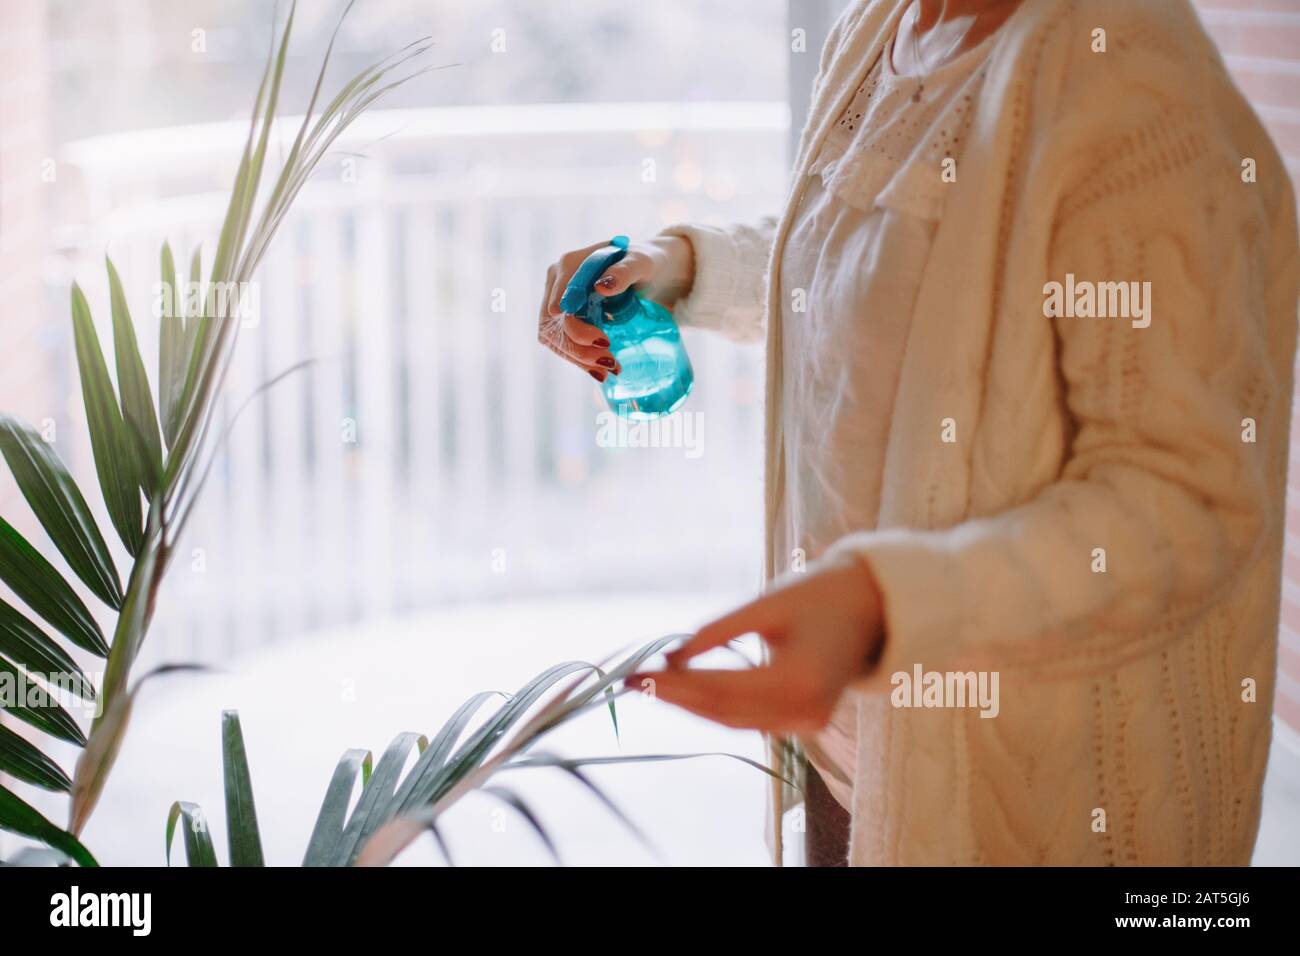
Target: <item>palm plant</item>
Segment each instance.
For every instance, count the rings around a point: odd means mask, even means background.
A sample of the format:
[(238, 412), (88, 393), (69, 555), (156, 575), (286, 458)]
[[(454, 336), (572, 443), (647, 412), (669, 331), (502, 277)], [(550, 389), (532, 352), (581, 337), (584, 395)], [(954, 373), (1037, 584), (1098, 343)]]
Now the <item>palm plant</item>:
[[(198, 249), (190, 259), (188, 296), (177, 296), (177, 268), (168, 244), (161, 249), (163, 299), (155, 401), (117, 270), (107, 262), (116, 380), (111, 379), (86, 297), (75, 283), (70, 293), (75, 349), (95, 468), (108, 517), (128, 556), (124, 582), (83, 494), (56, 452), (31, 426), (0, 415), (0, 450), (24, 498), (60, 555), (85, 588), (115, 615), (111, 641), (71, 583), (12, 525), (0, 517), (0, 578), (32, 615), (0, 599), (0, 674), (43, 677), (99, 708), (88, 733), (58, 704), (31, 708), (6, 699), (4, 711), (47, 735), (84, 747), (72, 777), (34, 744), (0, 725), (0, 773), (34, 786), (71, 795), (68, 828), (58, 828), (7, 787), (0, 786), (0, 827), (53, 846), (84, 866), (96, 862), (78, 839), (110, 773), (127, 722), (132, 696), (131, 671), (150, 626), (161, 585), (222, 440), (216, 413), (240, 325), (220, 303), (237, 303), (299, 191), (340, 134), (375, 101), (424, 70), (391, 75), (430, 48), (422, 39), (358, 74), (315, 116), (338, 26), (333, 33), (301, 125), (277, 177), (263, 189), (263, 177), (297, 0), (280, 32), (275, 30), (207, 283), (197, 295), (204, 274)], [(106, 661), (99, 690), (32, 614), (82, 651)]]
[[(573, 759), (529, 751), (546, 733), (591, 709), (607, 707), (617, 736), (616, 695), (623, 693), (622, 681), (679, 636), (673, 635), (645, 644), (608, 671), (589, 663), (573, 661), (555, 665), (535, 677), (511, 696), (484, 691), (469, 698), (432, 738), (405, 732), (394, 739), (375, 766), (371, 752), (349, 749), (339, 761), (326, 792), (303, 859), (303, 866), (384, 866), (422, 833), (429, 830), (449, 862), (450, 856), (438, 824), (440, 816), (463, 796), (475, 790), (491, 793), (518, 812), (559, 862), (557, 847), (531, 808), (513, 791), (492, 781), (506, 770), (542, 767), (558, 768), (576, 779), (639, 837), (636, 827), (583, 772), (583, 767), (601, 764), (648, 762), (718, 756), (739, 760), (770, 774), (761, 763), (733, 754), (632, 755)], [(264, 862), (250, 774), (238, 714), (225, 712), (222, 729), (225, 796), (230, 866), (262, 866)], [(165, 840), (168, 863), (179, 823), (189, 866), (218, 866), (217, 857), (202, 809), (193, 803), (175, 802), (169, 811)], [(478, 712), (495, 696), (505, 701), (471, 732), (465, 733)], [(409, 772), (402, 774), (413, 748), (420, 754)], [(362, 787), (352, 811), (348, 812), (359, 775)], [(578, 677), (540, 704), (567, 677)]]

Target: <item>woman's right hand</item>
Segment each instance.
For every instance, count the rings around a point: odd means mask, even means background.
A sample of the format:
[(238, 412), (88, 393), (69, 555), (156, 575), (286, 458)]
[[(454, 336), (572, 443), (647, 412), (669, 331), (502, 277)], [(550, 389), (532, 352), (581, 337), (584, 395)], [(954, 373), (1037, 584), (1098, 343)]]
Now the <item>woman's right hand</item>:
[[(539, 341), (562, 358), (584, 369), (599, 382), (604, 382), (608, 374), (617, 374), (621, 371), (603, 331), (575, 316), (563, 313), (560, 302), (568, 283), (583, 261), (594, 251), (608, 244), (607, 240), (563, 254), (547, 271), (539, 318)], [(650, 240), (630, 244), (625, 257), (605, 271), (594, 287), (604, 296), (616, 295), (634, 284), (648, 298), (671, 309), (676, 301), (688, 293), (693, 281), (693, 249), (686, 238), (674, 236), (658, 236)]]

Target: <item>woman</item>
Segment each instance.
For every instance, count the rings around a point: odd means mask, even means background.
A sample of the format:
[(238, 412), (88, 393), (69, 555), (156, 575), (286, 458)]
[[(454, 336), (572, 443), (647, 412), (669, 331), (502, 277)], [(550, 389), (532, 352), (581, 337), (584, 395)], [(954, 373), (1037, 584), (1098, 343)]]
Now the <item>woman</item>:
[[(702, 629), (654, 676), (657, 697), (729, 725), (802, 738), (816, 768), (806, 789), (810, 864), (1248, 864), (1253, 850), (1270, 729), (1297, 296), (1295, 205), (1283, 164), (1184, 0), (861, 0), (850, 5), (827, 42), (787, 206), (779, 221), (727, 230), (685, 224), (638, 246), (602, 280), (607, 295), (639, 282), (684, 323), (767, 343), (767, 593)], [(585, 249), (552, 266), (541, 318), (541, 340), (599, 380), (619, 370), (598, 330), (559, 313), (558, 297)], [(687, 660), (748, 632), (761, 634), (770, 653), (765, 666), (742, 672), (687, 669)], [(994, 690), (978, 707), (953, 691)]]

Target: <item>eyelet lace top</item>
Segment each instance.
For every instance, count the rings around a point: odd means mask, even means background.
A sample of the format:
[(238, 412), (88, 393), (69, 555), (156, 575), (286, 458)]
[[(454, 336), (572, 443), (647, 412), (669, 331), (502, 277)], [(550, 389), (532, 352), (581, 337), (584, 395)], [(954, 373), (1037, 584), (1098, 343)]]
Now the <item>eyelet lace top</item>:
[(851, 205), (867, 209), (878, 200), (928, 219), (938, 219), (944, 195), (943, 161), (959, 159), (986, 71), (990, 38), (924, 77), (898, 75), (892, 67), (893, 42), (876, 62), (830, 132), (809, 172), (821, 175), (827, 188)]

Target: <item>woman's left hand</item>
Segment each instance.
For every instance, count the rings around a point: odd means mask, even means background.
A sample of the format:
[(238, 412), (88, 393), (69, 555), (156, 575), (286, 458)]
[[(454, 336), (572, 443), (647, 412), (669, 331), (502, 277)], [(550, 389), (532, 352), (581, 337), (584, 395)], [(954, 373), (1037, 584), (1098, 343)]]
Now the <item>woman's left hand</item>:
[[(668, 670), (628, 676), (625, 684), (727, 726), (790, 734), (809, 733), (824, 727), (841, 695), (851, 681), (867, 672), (883, 641), (882, 600), (867, 568), (854, 562), (807, 573), (700, 629), (685, 645), (668, 655)], [(758, 633), (771, 649), (767, 665), (743, 670), (689, 670), (685, 666), (690, 659), (748, 633)]]

